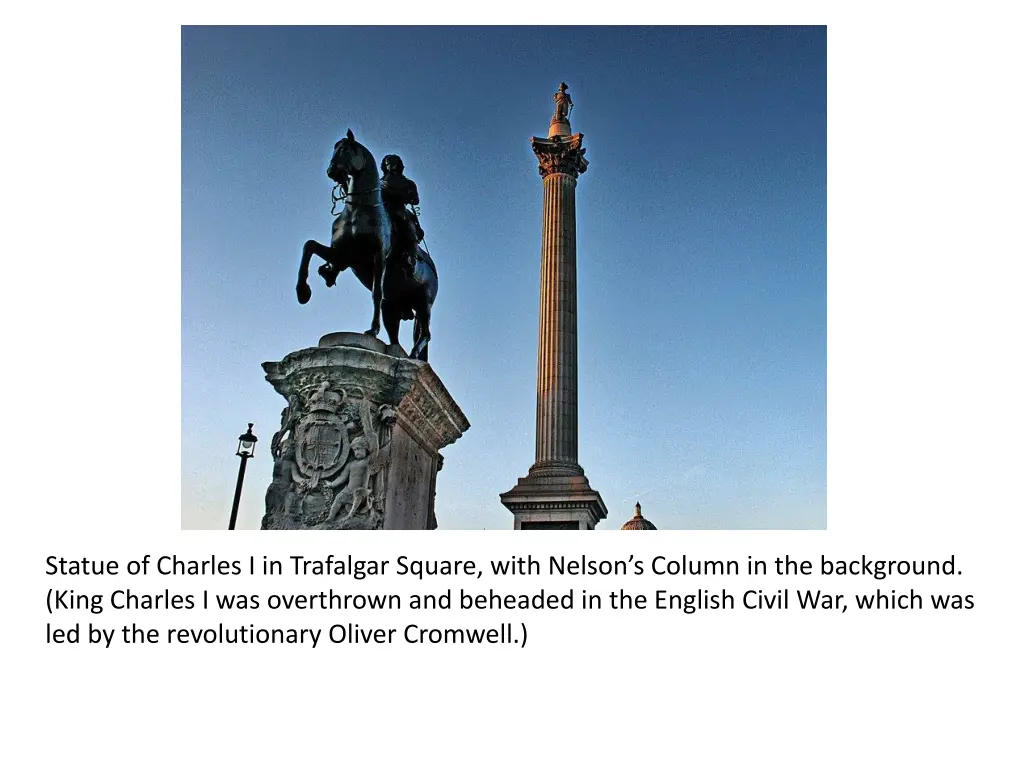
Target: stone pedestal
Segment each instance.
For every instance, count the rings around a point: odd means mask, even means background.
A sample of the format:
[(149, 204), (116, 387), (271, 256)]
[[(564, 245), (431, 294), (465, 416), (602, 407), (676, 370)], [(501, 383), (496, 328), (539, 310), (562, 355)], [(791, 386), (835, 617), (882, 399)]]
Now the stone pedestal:
[(432, 529), (437, 527), (434, 509), (435, 481), (443, 459), (438, 450), (454, 442), (470, 427), (467, 419), (427, 362), (408, 359), (401, 349), (361, 333), (333, 333), (322, 338), (318, 346), (289, 353), (282, 361), (263, 363), (267, 379), (288, 402), (282, 414), (281, 428), (272, 438), (271, 449), (275, 459), (273, 480), (267, 492), (263, 529)]
[(548, 138), (563, 137), (569, 137), (572, 133), (571, 127), (567, 118), (560, 119), (556, 117), (551, 120), (549, 125)]

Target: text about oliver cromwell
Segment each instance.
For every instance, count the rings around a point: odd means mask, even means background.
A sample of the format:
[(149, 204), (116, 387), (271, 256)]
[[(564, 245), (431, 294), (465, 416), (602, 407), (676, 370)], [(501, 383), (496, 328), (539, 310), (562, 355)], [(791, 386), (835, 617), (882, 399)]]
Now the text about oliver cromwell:
[(783, 554), (772, 558), (709, 559), (678, 553), (603, 559), (583, 554), (536, 557), (531, 554), (499, 559), (424, 559), (403, 555), (383, 560), (349, 554), (308, 555), (186, 558), (173, 554), (144, 554), (132, 559), (108, 560), (62, 555), (46, 557), (46, 644), (80, 644), (109, 648), (119, 645), (160, 645), (263, 644), (299, 646), (312, 649), (349, 644), (430, 646), (456, 644), (525, 648), (529, 643), (557, 641), (557, 622), (576, 612), (650, 612), (693, 620), (728, 612), (745, 612), (755, 618), (782, 612), (851, 618), (859, 614), (939, 611), (958, 615), (976, 608), (976, 595), (957, 589), (963, 572), (954, 554), (925, 559), (814, 556), (808, 559)]

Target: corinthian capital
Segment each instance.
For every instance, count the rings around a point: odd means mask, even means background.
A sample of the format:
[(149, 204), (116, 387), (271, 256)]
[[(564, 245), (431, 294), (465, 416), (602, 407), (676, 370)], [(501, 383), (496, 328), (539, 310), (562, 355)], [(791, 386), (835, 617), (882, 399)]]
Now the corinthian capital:
[(531, 141), (531, 146), (538, 160), (540, 176), (545, 177), (553, 173), (570, 174), (574, 179), (587, 170), (588, 162), (584, 157), (586, 150), (582, 145), (583, 134), (576, 134), (565, 138), (557, 137), (546, 139), (534, 137)]

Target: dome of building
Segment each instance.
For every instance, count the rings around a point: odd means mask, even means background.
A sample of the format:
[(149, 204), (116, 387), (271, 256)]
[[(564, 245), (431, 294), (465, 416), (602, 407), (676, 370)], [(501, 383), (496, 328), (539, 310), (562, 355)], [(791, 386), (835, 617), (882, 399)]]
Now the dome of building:
[(641, 515), (641, 506), (638, 501), (635, 506), (635, 513), (634, 517), (626, 522), (621, 528), (621, 530), (657, 530), (656, 526)]

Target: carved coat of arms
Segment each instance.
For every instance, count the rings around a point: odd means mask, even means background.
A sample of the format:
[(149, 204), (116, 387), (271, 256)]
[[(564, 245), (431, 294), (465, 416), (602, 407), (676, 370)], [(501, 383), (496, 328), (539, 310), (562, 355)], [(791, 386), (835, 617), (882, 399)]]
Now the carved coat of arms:
[(293, 394), (282, 416), (282, 427), (275, 436), (276, 447), (274, 479), (267, 493), (267, 511), (263, 527), (380, 528), (383, 524), (386, 475), (385, 469), (390, 455), (391, 429), (396, 417), (394, 406), (384, 405), (375, 408), (358, 385), (349, 391), (326, 380), (320, 381), (311, 393), (307, 386), (305, 396)]
[(322, 478), (328, 477), (337, 471), (347, 458), (350, 446), (347, 426), (339, 414), (346, 394), (330, 391), (330, 381), (324, 381), (309, 398), (305, 414), (295, 427), (296, 453), (296, 462), (302, 475), (307, 478), (308, 487), (313, 488), (319, 485)]

